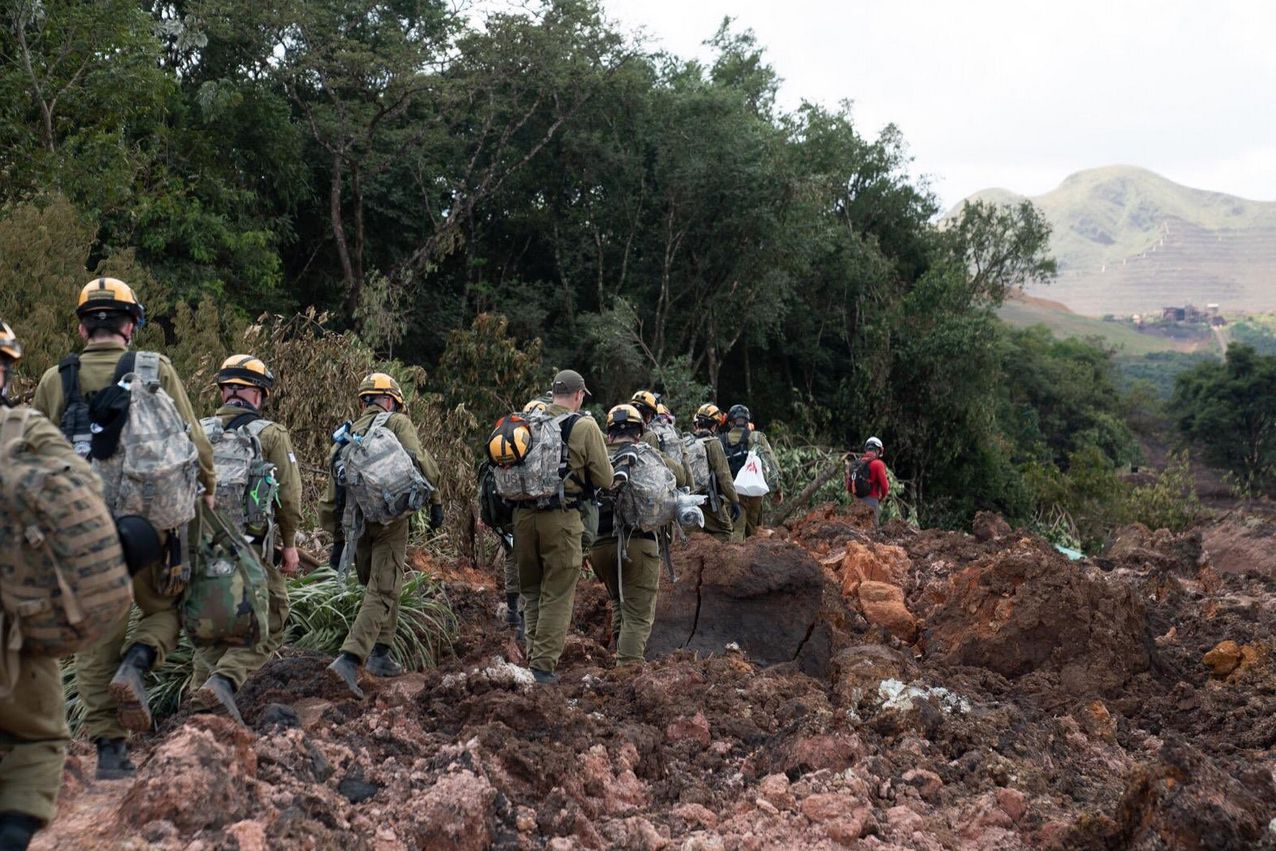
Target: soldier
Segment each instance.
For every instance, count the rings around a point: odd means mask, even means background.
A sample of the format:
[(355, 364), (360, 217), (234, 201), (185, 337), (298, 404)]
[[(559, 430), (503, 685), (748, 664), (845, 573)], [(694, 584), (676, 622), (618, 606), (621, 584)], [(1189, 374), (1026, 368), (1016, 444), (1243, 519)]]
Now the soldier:
[[(732, 476), (738, 475), (750, 450), (756, 451), (761, 461), (767, 483), (771, 488), (772, 499), (777, 504), (783, 503), (783, 495), (780, 489), (780, 468), (764, 433), (753, 428), (750, 411), (745, 405), (738, 404), (731, 407), (727, 415), (730, 431), (719, 436), (726, 455)], [(743, 496), (739, 497), (744, 513), (744, 522), (735, 524), (734, 539), (738, 541), (755, 534), (761, 525), (764, 496)]]
[[(148, 731), (153, 724), (144, 685), (144, 673), (162, 664), (179, 640), (177, 601), (181, 589), (168, 580), (179, 572), (179, 565), (160, 561), (134, 575), (134, 598), (142, 614), (130, 644), (124, 648), (128, 619), (122, 619), (114, 636), (94, 647), (77, 653), (75, 664), (78, 695), (85, 708), (84, 729), (97, 748), (97, 778), (113, 780), (133, 773), (126, 746), (128, 731)], [(114, 383), (117, 364), (126, 354), (134, 334), (146, 320), (144, 308), (131, 288), (123, 281), (102, 276), (84, 285), (78, 303), (79, 334), (86, 344), (78, 359), (78, 382), (75, 355), (44, 372), (31, 405), (51, 421), (62, 423), (63, 432), (82, 455), (80, 443), (88, 441), (75, 422), (62, 422), (68, 407), (68, 396), (82, 395), (86, 400)], [(167, 357), (159, 356), (158, 382), (172, 399), (178, 414), (190, 425), (190, 436), (198, 453), (199, 479), (209, 508), (215, 504), (215, 478), (211, 448), (188, 400), (186, 389)], [(172, 552), (167, 532), (161, 530), (161, 544), (166, 552)]]
[[(642, 662), (654, 620), (659, 583), (660, 557), (659, 541), (655, 532), (632, 531), (627, 533), (623, 553), (618, 555), (620, 529), (616, 528), (613, 500), (604, 497), (601, 508), (598, 539), (590, 553), (590, 563), (595, 574), (607, 589), (612, 602), (612, 629), (618, 666)], [(638, 461), (633, 448), (645, 431), (645, 424), (636, 406), (623, 404), (613, 407), (607, 416), (607, 444), (612, 453), (611, 459), (617, 487), (625, 487), (631, 466)], [(677, 463), (662, 453), (664, 464), (676, 474)]]
[(709, 497), (703, 507), (705, 520), (703, 531), (723, 540), (730, 540), (734, 533), (734, 523), (740, 519), (742, 510), (725, 453), (716, 435), (718, 426), (721, 421), (721, 411), (716, 405), (709, 403), (698, 408), (694, 420), (694, 431), (687, 455), (696, 485), (701, 485), (695, 469), (700, 465), (699, 454), (704, 453), (703, 464), (707, 482), (695, 491)]
[[(260, 412), (274, 384), (274, 376), (263, 361), (253, 355), (236, 354), (226, 359), (215, 377), (223, 403), (214, 416), (203, 421), (204, 430), (215, 443), (214, 456), (220, 459), (226, 446), (232, 466), (264, 462), (274, 467), (269, 480), (252, 484), (264, 492), (246, 495), (246, 483), (230, 484), (230, 477), (219, 475), (219, 507), (254, 547), (266, 569), (269, 598), (269, 634), (255, 647), (203, 647), (195, 652), (193, 684), (198, 686), (192, 701), (207, 710), (221, 704), (232, 717), (242, 722), (233, 696), (282, 644), (289, 610), (285, 575), (296, 575), (300, 558), (294, 542), (300, 522), (301, 480), (288, 430), (280, 424), (263, 418)], [(261, 506), (251, 519), (245, 506), (246, 499)], [(281, 547), (281, 566), (275, 567), (275, 544)], [(253, 456), (239, 458), (237, 448), (246, 446)], [(235, 432), (250, 440), (242, 441), (233, 436)]]
[[(347, 505), (347, 490), (342, 469), (344, 456), (342, 443), (334, 446), (329, 458), (330, 481), (328, 491), (320, 506), (320, 523), (334, 536), (331, 564), (340, 566), (346, 546), (356, 546), (353, 558), (359, 580), (366, 588), (362, 604), (336, 659), (329, 667), (334, 677), (347, 686), (357, 698), (365, 695), (357, 683), (360, 666), (375, 677), (399, 677), (405, 669), (389, 655), (397, 628), (411, 513), (385, 523), (367, 522), (355, 541), (346, 538), (359, 530), (346, 527), (353, 508)], [(444, 519), (440, 492), (437, 487), (442, 475), (432, 455), (422, 447), (414, 424), (403, 411), (406, 403), (398, 382), (388, 374), (377, 372), (364, 377), (357, 391), (363, 413), (349, 428), (349, 435), (365, 436), (378, 420), (392, 433), (432, 488), (429, 525), (432, 530), (440, 529)]]
[[(592, 418), (583, 415), (567, 418), (563, 425), (568, 454), (562, 498), (542, 506), (524, 505), (516, 506), (514, 551), (524, 604), (528, 662), (537, 683), (556, 683), (555, 668), (562, 651), (571, 617), (575, 590), (583, 559), (582, 540), (584, 525), (579, 507), (580, 500), (591, 498), (594, 489), (611, 485), (613, 472), (601, 431)], [(555, 376), (552, 386), (552, 401), (544, 413), (552, 417), (579, 412), (588, 392), (582, 375), (572, 370), (563, 370)]]
[[(652, 426), (661, 406), (653, 392), (645, 390), (640, 390), (633, 394), (629, 404), (639, 411), (644, 424), (641, 440), (664, 454), (667, 458), (676, 462), (672, 468), (675, 474), (678, 487), (691, 486), (691, 478), (681, 460), (678, 447), (669, 444), (669, 440), (663, 440)], [(676, 434), (671, 427), (670, 432)]]

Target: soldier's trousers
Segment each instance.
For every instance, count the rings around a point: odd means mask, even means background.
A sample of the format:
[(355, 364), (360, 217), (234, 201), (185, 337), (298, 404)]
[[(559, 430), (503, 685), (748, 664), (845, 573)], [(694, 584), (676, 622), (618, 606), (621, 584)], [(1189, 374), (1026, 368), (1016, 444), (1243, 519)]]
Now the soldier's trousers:
[(660, 557), (657, 541), (633, 535), (628, 542), (625, 559), (618, 573), (617, 556), (618, 542), (616, 538), (604, 538), (591, 550), (590, 559), (595, 574), (607, 589), (612, 602), (612, 628), (616, 649), (617, 664), (622, 665), (643, 661), (654, 620), (657, 601), (660, 571)]
[(571, 619), (575, 590), (583, 558), (582, 547), (583, 522), (580, 511), (556, 509), (539, 510), (519, 508), (515, 513), (515, 555), (525, 607), (524, 611), (528, 661), (531, 668), (553, 672), (561, 655)]
[(730, 518), (730, 509), (724, 505), (716, 516), (711, 512), (706, 502), (702, 507), (705, 519), (703, 531), (721, 540), (727, 541), (734, 539), (735, 534), (734, 525)]
[(365, 662), (375, 644), (392, 645), (396, 633), (406, 562), (406, 554), (410, 516), (387, 524), (369, 523), (357, 546), (355, 557), (356, 572), (360, 583), (365, 586), (365, 593), (358, 613), (341, 649)]
[(19, 656), (17, 681), (13, 693), (0, 700), (0, 812), (11, 811), (25, 814), (47, 822), (53, 818), (69, 737), (59, 661), (48, 657), (31, 657)]
[(733, 540), (741, 541), (745, 538), (754, 536), (761, 527), (762, 523), (762, 513), (765, 496), (750, 497), (741, 495), (740, 499), (742, 514), (735, 524)]
[(230, 680), (237, 690), (254, 673), (261, 668), (282, 645), (286, 629), (289, 610), (286, 581), (276, 566), (263, 560), (267, 578), (267, 588), (269, 596), (269, 632), (260, 643), (251, 647), (205, 647), (196, 649), (193, 666), (194, 670), (192, 687), (198, 688), (213, 674), (219, 674)]
[[(128, 737), (128, 731), (116, 717), (117, 702), (110, 695), (108, 687), (127, 649), (126, 640), (129, 618), (126, 614), (105, 640), (75, 655), (76, 681), (79, 698), (86, 710), (84, 729), (90, 740)], [(150, 647), (155, 653), (154, 669), (158, 669), (178, 643), (180, 626), (177, 606), (178, 597), (160, 595), (156, 589), (153, 569), (142, 569), (133, 578), (134, 601), (143, 614), (128, 644), (138, 643)]]

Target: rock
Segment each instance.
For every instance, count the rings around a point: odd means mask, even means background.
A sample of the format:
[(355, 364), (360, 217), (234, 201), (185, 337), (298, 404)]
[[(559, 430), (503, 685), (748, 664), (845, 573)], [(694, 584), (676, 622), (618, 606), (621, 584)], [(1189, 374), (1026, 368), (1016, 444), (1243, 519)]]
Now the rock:
[(638, 815), (624, 819), (614, 819), (603, 823), (600, 828), (600, 832), (610, 843), (610, 847), (617, 848), (636, 849), (640, 851), (652, 851), (666, 847), (670, 842), (660, 835), (650, 821)]
[(716, 815), (705, 807), (699, 804), (681, 804), (674, 807), (671, 811), (671, 815), (681, 819), (689, 826), (699, 826), (711, 830), (717, 827), (718, 819)]
[(226, 717), (215, 715), (195, 715), (160, 744), (141, 767), (121, 802), (117, 817), (127, 826), (167, 820), (184, 833), (194, 833), (204, 829), (221, 827), (247, 817), (256, 798), (257, 759), (252, 747), (255, 737), (249, 730)]
[(225, 832), (237, 841), (237, 851), (270, 851), (271, 846), (267, 842), (265, 827), (258, 821), (246, 820), (234, 824), (226, 828)]
[(666, 740), (671, 743), (690, 740), (702, 747), (708, 747), (712, 738), (709, 724), (703, 713), (697, 712), (694, 716), (678, 718), (666, 727), (665, 736)]
[(917, 639), (918, 622), (916, 618), (907, 608), (902, 589), (897, 586), (883, 582), (865, 581), (858, 585), (857, 594), (864, 616), (870, 623), (881, 626), (906, 643), (911, 643)]
[(850, 847), (854, 845), (859, 838), (863, 834), (869, 813), (868, 806), (860, 806), (848, 815), (837, 818), (825, 824), (825, 831), (831, 839), (839, 844)]
[(1116, 740), (1116, 722), (1102, 700), (1094, 700), (1087, 704), (1080, 714), (1079, 721), (1082, 728), (1088, 736), (1113, 744)]
[(881, 644), (866, 644), (847, 647), (835, 655), (831, 661), (832, 679), (840, 703), (859, 710), (869, 703), (876, 703), (880, 683), (886, 679), (907, 680), (911, 667), (910, 661), (899, 651)]
[(888, 809), (886, 813), (886, 820), (891, 830), (904, 838), (910, 837), (916, 831), (921, 829), (923, 824), (923, 818), (905, 805), (898, 805)]
[[(638, 761), (637, 753), (630, 754), (627, 759), (622, 756), (618, 766), (614, 766), (605, 746), (598, 744), (593, 746), (581, 758), (581, 777), (586, 794), (597, 803), (602, 812), (613, 813), (645, 806), (648, 802), (647, 786), (635, 776), (631, 766)], [(633, 751), (632, 745), (625, 745), (626, 750)]]
[(776, 773), (765, 776), (758, 785), (759, 796), (770, 803), (779, 810), (792, 809), (795, 802), (790, 789), (790, 783), (787, 776), (781, 773)]
[(904, 783), (915, 787), (923, 799), (931, 800), (935, 798), (944, 785), (942, 779), (934, 772), (924, 769), (910, 769), (901, 777)]
[(359, 804), (373, 797), (380, 790), (378, 785), (365, 781), (362, 774), (357, 768), (352, 770), (338, 783), (337, 790), (340, 794), (353, 804)]
[(490, 847), (492, 840), (494, 809), (497, 793), (487, 779), (465, 769), (444, 775), (422, 793), (412, 799), (409, 810), (412, 820), (412, 830), (416, 848), (431, 851), (450, 849), (457, 851), (477, 851)]
[(178, 835), (178, 830), (172, 822), (167, 820), (157, 820), (146, 823), (140, 830), (141, 835), (148, 843), (158, 844), (171, 839), (175, 839)]
[(867, 805), (859, 799), (846, 793), (823, 793), (810, 796), (801, 801), (799, 807), (802, 814), (811, 821), (817, 823), (825, 823), (854, 814), (858, 808), (863, 808), (867, 818)]
[(906, 550), (897, 546), (852, 541), (847, 544), (845, 553), (839, 565), (840, 585), (843, 595), (851, 599), (855, 598), (860, 584), (865, 581), (875, 581), (903, 587), (908, 580), (912, 566)]
[(1009, 536), (1013, 530), (1002, 516), (994, 512), (981, 511), (976, 514), (972, 526), (972, 531), (977, 541), (988, 542)]
[(289, 706), (277, 703), (270, 703), (263, 709), (258, 717), (254, 726), (258, 733), (264, 733), (302, 726), (300, 717), (296, 710)]
[(1204, 655), (1203, 662), (1211, 671), (1214, 676), (1222, 678), (1230, 674), (1240, 666), (1244, 657), (1241, 648), (1235, 641), (1225, 639)]
[(1014, 823), (1020, 821), (1023, 817), (1027, 809), (1026, 797), (1021, 791), (1011, 788), (1000, 788), (995, 792), (998, 805)]

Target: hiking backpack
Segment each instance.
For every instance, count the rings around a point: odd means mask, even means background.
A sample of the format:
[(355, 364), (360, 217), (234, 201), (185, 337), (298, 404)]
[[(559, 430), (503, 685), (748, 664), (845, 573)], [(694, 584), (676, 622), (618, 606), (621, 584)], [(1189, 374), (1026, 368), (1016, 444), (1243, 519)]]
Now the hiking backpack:
[(684, 463), (693, 480), (692, 489), (693, 493), (707, 494), (711, 483), (711, 473), (707, 456), (707, 447), (706, 442), (713, 437), (697, 437), (693, 435), (688, 435), (682, 440)]
[(652, 422), (648, 428), (656, 435), (661, 451), (680, 462), (684, 461), (682, 440), (675, 426), (670, 423), (656, 418)]
[(530, 444), (523, 458), (517, 463), (506, 466), (497, 465), (493, 467), (496, 491), (502, 498), (514, 502), (533, 502), (540, 508), (564, 501), (564, 485), (570, 474), (569, 461), (569, 440), (572, 429), (582, 415), (572, 412), (551, 416), (539, 411), (526, 417), (526, 424), (531, 436)]
[(197, 478), (199, 466), (197, 450), (189, 435), (189, 428), (169, 394), (160, 385), (160, 356), (152, 351), (125, 354), (116, 367), (115, 384), (95, 393), (89, 408), (93, 423), (91, 456), (94, 469), (102, 479), (105, 499), (114, 516), (140, 515), (159, 531), (179, 529), (195, 518), (195, 504), (202, 490)]
[(737, 477), (746, 462), (750, 451), (751, 436), (750, 432), (745, 432), (737, 443), (733, 445), (729, 442), (729, 433), (721, 435), (719, 439), (724, 449), (732, 477)]
[(852, 463), (848, 479), (850, 492), (857, 498), (866, 498), (870, 496), (872, 489), (872, 484), (870, 474), (870, 460), (861, 456)]
[(220, 417), (214, 416), (201, 420), (201, 425), (212, 447), (216, 479), (216, 507), (241, 533), (263, 542), (263, 552), (272, 550), (273, 523), (279, 488), (276, 466), (265, 458), (260, 439), (262, 432), (273, 423), (251, 412), (244, 412), (223, 426)]
[(200, 506), (199, 521), (191, 526), (197, 530), (193, 547), (193, 565), (179, 613), (185, 632), (195, 646), (250, 647), (259, 643), (269, 635), (269, 599), (266, 571), (255, 551), (220, 513)]
[(384, 524), (414, 513), (428, 503), (435, 489), (421, 472), (394, 432), (385, 425), (392, 413), (383, 412), (376, 415), (363, 435), (352, 435), (350, 442), (341, 450), (347, 494), (347, 514), (354, 505), (361, 511), (365, 521)]
[(495, 471), (496, 467), (489, 461), (484, 461), (480, 466), (478, 476), (478, 485), (480, 512), (480, 518), (485, 525), (501, 534), (511, 534), (514, 527), (513, 506), (498, 493)]
[(673, 521), (678, 509), (676, 480), (674, 474), (666, 465), (660, 453), (649, 445), (640, 442), (624, 445), (619, 451), (636, 454), (636, 461), (630, 466), (628, 480), (615, 496), (614, 514), (617, 524), (626, 529), (652, 533)]
[[(107, 637), (128, 613), (132, 603), (132, 585), (111, 513), (100, 495), (96, 475), (68, 465), (65, 461), (32, 453), (24, 438), (26, 424), (35, 413), (29, 408), (4, 410), (0, 417), (0, 571), (0, 601), (4, 605), (0, 639), (8, 653), (63, 657)], [(17, 668), (9, 665), (0, 692), (4, 695)]]

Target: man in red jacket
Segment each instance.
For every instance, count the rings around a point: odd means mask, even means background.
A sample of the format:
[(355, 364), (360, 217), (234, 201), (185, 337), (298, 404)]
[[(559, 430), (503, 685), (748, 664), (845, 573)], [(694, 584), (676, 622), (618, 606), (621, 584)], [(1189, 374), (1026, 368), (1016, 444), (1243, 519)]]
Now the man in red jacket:
[(870, 437), (865, 443), (862, 456), (847, 466), (846, 485), (847, 492), (860, 499), (873, 509), (875, 525), (880, 525), (881, 504), (885, 499), (889, 491), (889, 484), (885, 464), (881, 459), (884, 449), (882, 442), (877, 437)]

